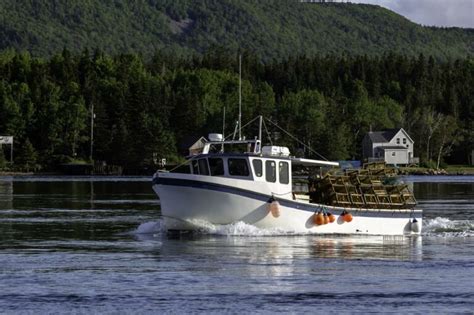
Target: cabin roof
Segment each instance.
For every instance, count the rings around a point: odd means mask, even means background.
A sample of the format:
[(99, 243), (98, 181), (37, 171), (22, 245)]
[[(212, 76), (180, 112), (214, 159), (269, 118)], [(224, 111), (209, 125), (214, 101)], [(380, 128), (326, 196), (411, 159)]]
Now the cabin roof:
[(301, 158), (291, 158), (292, 163), (295, 164), (307, 166), (339, 166), (339, 162), (325, 161), (321, 160), (317, 160)]

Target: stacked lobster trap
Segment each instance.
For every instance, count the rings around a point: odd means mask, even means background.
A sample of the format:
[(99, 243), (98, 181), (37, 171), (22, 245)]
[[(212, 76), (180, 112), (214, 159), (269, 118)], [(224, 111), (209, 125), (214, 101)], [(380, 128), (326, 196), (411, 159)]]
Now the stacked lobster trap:
[(416, 204), (416, 199), (406, 184), (397, 183), (395, 178), (396, 174), (396, 170), (392, 168), (387, 168), (384, 163), (372, 163), (364, 165), (364, 168), (355, 170), (346, 170), (340, 174), (334, 174), (328, 173), (323, 178), (309, 181), (309, 190), (310, 202), (342, 207), (377, 209), (389, 209), (414, 208)]

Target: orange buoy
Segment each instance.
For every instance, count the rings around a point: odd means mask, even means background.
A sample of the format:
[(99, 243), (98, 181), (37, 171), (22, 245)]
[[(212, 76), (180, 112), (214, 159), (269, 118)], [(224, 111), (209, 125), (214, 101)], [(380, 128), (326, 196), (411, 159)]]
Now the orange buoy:
[(324, 224), (324, 217), (322, 213), (320, 212), (316, 212), (318, 213), (314, 213), (313, 218), (313, 223), (317, 225), (321, 225)]
[(273, 200), (269, 205), (269, 212), (271, 212), (272, 216), (276, 218), (278, 218), (280, 215), (280, 210), (279, 206), (280, 206), (278, 201)]
[(324, 221), (324, 224), (328, 224), (329, 223), (329, 219), (327, 214), (325, 213), (324, 213), (323, 217)]
[(343, 220), (341, 221), (345, 221), (344, 218), (347, 213), (348, 212), (344, 210), (340, 215), (340, 218)]
[(333, 214), (329, 213), (328, 216), (329, 222), (332, 223), (336, 220), (336, 218)]
[(353, 217), (352, 218), (352, 214), (348, 213), (346, 213), (343, 218), (344, 221), (348, 223), (352, 221)]

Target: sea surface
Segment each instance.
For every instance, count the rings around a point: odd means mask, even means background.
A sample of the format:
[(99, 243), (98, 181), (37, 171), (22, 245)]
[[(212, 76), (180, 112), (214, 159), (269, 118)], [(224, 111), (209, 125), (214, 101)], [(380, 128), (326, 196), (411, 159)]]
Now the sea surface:
[(242, 223), (225, 226), (204, 226), (201, 232), (190, 235), (168, 235), (161, 220), (159, 202), (152, 191), (150, 178), (142, 177), (0, 177), (0, 312), (36, 314), (97, 313), (125, 314), (134, 313), (169, 313), (176, 314), (199, 313), (338, 313), (416, 313), (421, 314), (474, 313), (474, 177), (417, 177), (402, 178), (413, 187), (420, 208), (424, 209), (423, 235), (418, 237), (354, 237), (303, 235), (289, 235), (258, 229)]

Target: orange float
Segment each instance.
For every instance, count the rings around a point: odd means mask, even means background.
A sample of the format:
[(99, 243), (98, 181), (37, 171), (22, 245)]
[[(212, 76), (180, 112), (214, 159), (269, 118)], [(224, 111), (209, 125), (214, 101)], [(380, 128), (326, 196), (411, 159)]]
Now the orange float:
[(314, 213), (313, 218), (313, 223), (317, 225), (321, 225), (324, 224), (324, 217), (322, 213), (320, 212), (316, 212), (318, 213)]
[(329, 223), (329, 219), (327, 214), (325, 212), (323, 216), (324, 224), (328, 224)]
[(333, 214), (329, 213), (328, 216), (329, 222), (332, 223), (336, 220), (336, 218)]
[(352, 214), (348, 213), (346, 213), (343, 218), (344, 221), (348, 223), (352, 221), (353, 217)]

